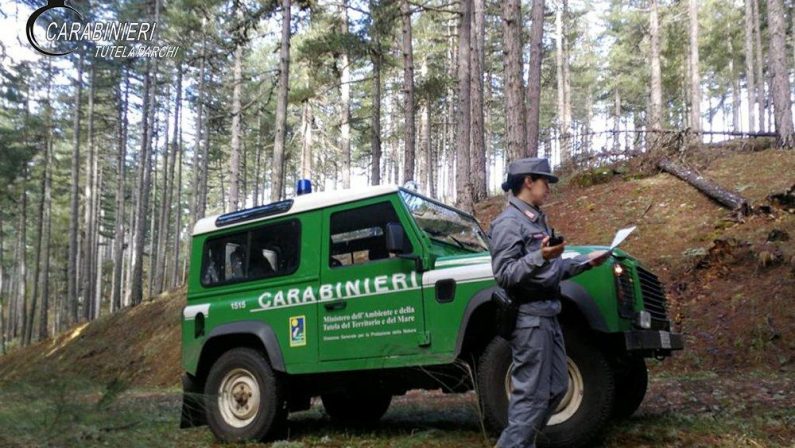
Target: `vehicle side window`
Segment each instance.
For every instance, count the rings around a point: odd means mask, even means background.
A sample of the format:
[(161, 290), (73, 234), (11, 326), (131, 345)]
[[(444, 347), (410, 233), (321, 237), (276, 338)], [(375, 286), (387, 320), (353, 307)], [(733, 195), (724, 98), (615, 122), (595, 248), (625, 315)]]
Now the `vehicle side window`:
[(386, 223), (400, 223), (399, 219), (393, 206), (389, 201), (377, 204), (333, 213), (330, 220), (330, 252), (329, 266), (333, 268), (355, 264), (361, 264), (383, 259), (393, 258), (397, 254), (390, 254), (386, 248)]
[(298, 268), (300, 251), (300, 223), (296, 220), (291, 220), (209, 240), (205, 243), (201, 273), (201, 282), (203, 286), (216, 286), (291, 274)]

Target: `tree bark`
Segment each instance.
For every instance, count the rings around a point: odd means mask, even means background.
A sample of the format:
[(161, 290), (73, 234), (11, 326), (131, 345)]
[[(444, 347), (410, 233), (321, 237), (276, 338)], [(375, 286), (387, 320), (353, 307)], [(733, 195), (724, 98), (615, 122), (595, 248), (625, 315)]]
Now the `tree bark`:
[(470, 134), (471, 116), (470, 87), (471, 74), (470, 69), (471, 24), (472, 20), (471, 11), (472, 0), (461, 0), (460, 7), (460, 15), (458, 53), (458, 87), (459, 93), (456, 125), (457, 129), (456, 188), (458, 193), (457, 200), (458, 207), (468, 212), (473, 211), (471, 176), (469, 172), (470, 164)]
[[(177, 128), (178, 130), (180, 119), (180, 113), (179, 109), (181, 101), (182, 79), (182, 68), (180, 63), (177, 67), (176, 94), (174, 108), (171, 153), (167, 160), (171, 160), (166, 165), (164, 175), (163, 203), (161, 207), (160, 223), (158, 234), (158, 264), (155, 271), (156, 277), (156, 293), (162, 292), (166, 286), (167, 263), (166, 248), (169, 244), (169, 233), (173, 194), (174, 176), (177, 161), (178, 141)], [(168, 146), (167, 140), (165, 145)], [(178, 240), (178, 233), (176, 237)]]
[(544, 0), (532, 0), (531, 17), (529, 70), (527, 92), (527, 143), (521, 157), (534, 156), (539, 157), (539, 124), (541, 89), (541, 67), (543, 55), (543, 48), (542, 44), (544, 15)]
[(765, 132), (767, 129), (765, 125), (765, 112), (767, 97), (766, 99), (764, 84), (765, 82), (763, 68), (763, 51), (761, 35), (759, 5), (757, 0), (750, 0), (752, 8), (752, 16), (754, 40), (755, 58), (756, 62), (755, 64), (756, 72), (755, 76), (756, 84), (756, 97), (758, 108), (758, 121), (759, 125), (758, 132)]
[[(206, 34), (203, 34), (203, 40), (202, 45), (197, 93), (196, 130), (196, 136), (194, 145), (193, 164), (193, 174), (191, 208), (191, 230), (200, 217), (203, 217), (204, 212), (202, 206), (202, 179), (206, 177), (206, 172), (207, 162), (205, 157), (200, 162), (200, 155), (203, 155), (202, 146), (203, 134), (206, 132), (204, 128), (204, 119), (203, 115), (204, 109), (206, 50)], [(203, 24), (207, 22), (203, 19)]]
[[(183, 161), (182, 120), (182, 72), (180, 63), (180, 69), (178, 85), (177, 99), (175, 107), (179, 115), (179, 119), (175, 120), (176, 150), (178, 154), (177, 163), (176, 198), (174, 236), (173, 255), (174, 253), (171, 281), (171, 288), (176, 288), (181, 282), (179, 275), (179, 269), (180, 247), (181, 245), (180, 236), (182, 217), (182, 183)], [(185, 241), (190, 241), (189, 235)], [(254, 200), (256, 201), (256, 195)]]
[(284, 172), (286, 121), (287, 104), (289, 87), (290, 37), (291, 4), (290, 0), (281, 0), (282, 8), (282, 25), (280, 51), (279, 76), (276, 111), (274, 152), (271, 200), (276, 202), (284, 196)]
[(753, 14), (753, 8), (752, 3), (756, 0), (745, 0), (745, 13), (744, 17), (745, 21), (744, 40), (746, 83), (748, 102), (748, 128), (749, 132), (753, 132), (756, 128), (757, 123), (755, 118), (756, 104), (756, 88), (754, 66), (754, 37)]
[(148, 209), (149, 184), (151, 179), (150, 146), (149, 126), (150, 122), (149, 116), (153, 114), (151, 92), (151, 74), (147, 64), (143, 90), (143, 99), (142, 134), (138, 173), (138, 187), (136, 191), (136, 208), (135, 225), (133, 231), (132, 266), (129, 304), (133, 306), (140, 304), (143, 298), (143, 255), (145, 227), (145, 219)]
[(658, 0), (650, 0), (650, 35), (651, 53), (650, 57), (651, 75), (651, 92), (650, 115), (650, 124), (652, 129), (662, 129), (662, 86), (660, 62), (660, 52), (658, 10)]
[[(350, 63), (347, 51), (343, 50), (340, 54), (339, 60), (340, 64), (341, 123), (340, 124), (340, 150), (342, 154), (342, 176), (343, 188), (350, 188), (351, 176), (351, 153), (350, 130), (350, 90)], [(340, 32), (344, 35), (348, 35), (348, 25), (347, 0), (342, 0), (340, 10)]]
[(27, 168), (23, 168), (23, 181), (20, 187), (21, 191), (20, 195), (19, 204), (20, 209), (19, 216), (18, 245), (19, 245), (17, 261), (18, 265), (16, 278), (19, 283), (18, 289), (17, 310), (20, 331), (20, 337), (24, 345), (27, 328), (33, 324), (28, 321), (27, 309), (28, 305), (27, 300), (28, 296), (27, 291), (27, 251), (26, 247), (27, 241), (26, 235), (27, 225), (27, 194), (25, 185), (28, 177)]
[(73, 146), (71, 166), (70, 199), (69, 232), (69, 246), (67, 276), (67, 303), (69, 310), (70, 323), (76, 323), (78, 319), (78, 280), (77, 275), (78, 241), (79, 197), (80, 127), (81, 123), (80, 118), (82, 88), (83, 58), (82, 54), (78, 54), (77, 78), (75, 84), (73, 139)]
[(91, 300), (93, 288), (92, 275), (94, 271), (93, 240), (95, 222), (93, 218), (94, 170), (95, 151), (94, 142), (94, 101), (96, 89), (95, 82), (95, 64), (92, 63), (89, 71), (90, 85), (88, 103), (88, 152), (85, 162), (86, 180), (84, 186), (84, 226), (81, 275), (82, 291), (82, 318), (90, 321), (91, 313)]
[(404, 150), (403, 183), (415, 179), (415, 141), (416, 137), (415, 124), (414, 101), (414, 70), (412, 37), (411, 8), (408, 0), (401, 0), (400, 5), (402, 21), (402, 42), (403, 64), (403, 86), (404, 100), (403, 104), (404, 120)]
[(559, 129), (560, 163), (567, 164), (571, 158), (570, 125), (570, 106), (568, 98), (568, 63), (567, 46), (564, 31), (564, 18), (567, 14), (567, 1), (563, 0), (561, 4), (556, 11), (556, 64), (557, 86), (558, 125)]
[[(241, 32), (237, 32), (235, 38), (235, 44), (233, 78), (233, 91), (231, 109), (232, 116), (230, 149), (231, 150), (229, 170), (230, 176), (230, 183), (228, 200), (226, 210), (231, 212), (237, 210), (240, 205), (239, 197), (240, 177), (240, 159), (241, 143), (240, 139), (241, 129), (241, 97), (242, 77), (243, 37)], [(242, 23), (243, 15), (240, 0), (235, 0), (235, 14), (238, 21), (237, 25), (238, 29), (242, 29)]]
[(118, 105), (117, 118), (119, 123), (118, 136), (118, 148), (116, 164), (117, 178), (115, 201), (116, 205), (116, 215), (114, 245), (114, 270), (112, 282), (111, 303), (111, 312), (115, 312), (121, 308), (122, 279), (124, 254), (124, 237), (125, 233), (124, 224), (125, 206), (126, 202), (125, 197), (126, 154), (127, 146), (126, 142), (127, 136), (127, 118), (129, 87), (129, 74), (125, 69), (125, 90), (123, 103), (121, 96), (121, 86), (117, 90), (117, 101)]
[(775, 117), (775, 126), (778, 137), (777, 141), (779, 146), (792, 147), (795, 142), (795, 136), (793, 130), (791, 94), (787, 56), (785, 13), (782, 0), (767, 0), (768, 10), (769, 49), (768, 54), (769, 64), (772, 74), (772, 86), (771, 93), (773, 101)]
[[(380, 45), (376, 45), (376, 49), (372, 53), (371, 59), (373, 66), (372, 96), (373, 110), (371, 117), (370, 144), (371, 142), (371, 172), (370, 181), (372, 185), (380, 185), (381, 181), (381, 166), (382, 160), (381, 135), (381, 78), (382, 60), (383, 56), (381, 52)], [(372, 39), (379, 39), (377, 35)]]
[[(487, 198), (487, 176), (486, 155), (484, 133), (484, 92), (483, 77), (485, 34), (485, 0), (473, 0), (473, 25), (474, 29), (472, 42), (471, 89), (471, 122), (472, 136), (470, 150), (471, 174), (473, 194), (473, 201), (478, 202)], [(524, 89), (520, 86), (522, 93)], [(525, 121), (521, 119), (520, 124)]]
[(739, 81), (739, 75), (735, 67), (734, 54), (734, 50), (731, 39), (728, 40), (729, 50), (729, 71), (731, 79), (732, 99), (732, 130), (735, 132), (741, 132), (740, 117), (741, 119), (741, 105)]
[(724, 206), (734, 211), (738, 211), (745, 216), (751, 211), (747, 200), (737, 193), (723, 188), (712, 181), (687, 168), (676, 163), (664, 157), (658, 163), (658, 167), (663, 170), (683, 180), (707, 196)]
[(691, 107), (690, 116), (690, 126), (693, 131), (697, 132), (701, 132), (701, 109), (700, 105), (701, 97), (699, 58), (699, 46), (698, 41), (699, 37), (698, 18), (698, 11), (699, 9), (698, 0), (689, 0), (689, 14), (690, 70)]
[(0, 211), (0, 354), (5, 355), (6, 353), (6, 332), (7, 328), (5, 314), (6, 295), (5, 294), (5, 280), (4, 257), (4, 245), (3, 222), (3, 213)]
[(302, 140), (301, 163), (301, 177), (305, 179), (310, 179), (312, 175), (312, 121), (313, 121), (311, 105), (308, 99), (303, 100), (302, 121)]
[[(509, 160), (515, 160), (521, 158), (527, 145), (527, 134), (525, 126), (525, 115), (524, 88), (522, 74), (523, 67), (522, 54), (522, 35), (521, 2), (517, 0), (507, 0), (502, 3), (502, 21), (505, 69), (505, 85), (506, 129), (506, 149), (508, 153)], [(459, 46), (459, 61), (464, 57)]]

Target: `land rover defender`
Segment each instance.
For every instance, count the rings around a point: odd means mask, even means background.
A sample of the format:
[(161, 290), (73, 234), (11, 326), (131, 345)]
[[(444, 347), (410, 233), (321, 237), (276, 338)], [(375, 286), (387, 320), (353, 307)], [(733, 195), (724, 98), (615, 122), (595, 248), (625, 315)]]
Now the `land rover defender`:
[[(309, 409), (312, 397), (319, 397), (329, 418), (343, 423), (372, 422), (384, 416), (393, 397), (412, 389), (441, 389), (452, 394), (476, 390), (482, 416), (488, 427), (498, 432), (506, 423), (512, 355), (508, 343), (497, 335), (493, 292), (495, 288), (486, 235), (473, 216), (408, 189), (395, 186), (378, 186), (361, 189), (314, 193), (200, 220), (193, 230), (187, 301), (182, 320), (183, 407), (181, 427), (207, 424), (218, 439), (228, 441), (274, 438), (284, 434), (288, 413)], [(644, 398), (648, 379), (645, 358), (664, 358), (683, 347), (681, 335), (671, 331), (663, 285), (653, 273), (627, 253), (617, 248), (609, 261), (562, 283), (563, 311), (559, 317), (565, 333), (570, 388), (538, 441), (544, 446), (577, 446), (590, 442), (607, 420), (632, 415)], [(567, 246), (563, 258), (598, 250), (602, 246)]]

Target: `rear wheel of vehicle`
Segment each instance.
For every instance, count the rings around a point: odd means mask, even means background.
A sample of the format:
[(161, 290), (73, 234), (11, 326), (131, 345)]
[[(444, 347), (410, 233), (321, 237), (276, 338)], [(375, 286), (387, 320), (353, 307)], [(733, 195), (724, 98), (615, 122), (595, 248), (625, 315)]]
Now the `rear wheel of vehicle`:
[(368, 391), (348, 392), (338, 392), (323, 394), (321, 397), (324, 409), (331, 419), (340, 423), (347, 424), (354, 424), (373, 423), (379, 420), (386, 412), (391, 404), (392, 394), (385, 391), (377, 390), (366, 390)]
[(613, 416), (618, 419), (628, 418), (639, 408), (645, 396), (648, 384), (648, 376), (647, 367), (643, 358), (635, 357), (631, 357), (626, 359), (619, 368), (615, 369), (615, 394)]
[[(612, 409), (614, 382), (613, 373), (607, 360), (598, 348), (591, 344), (586, 336), (564, 329), (568, 359), (569, 388), (545, 428), (538, 437), (537, 442), (541, 447), (579, 447), (592, 442), (611, 414)], [(499, 337), (495, 337), (483, 352), (478, 364), (478, 386), (482, 411), (487, 426), (495, 432), (502, 431), (507, 424), (508, 401), (511, 389), (512, 356), (509, 343)]]
[(281, 380), (273, 370), (265, 356), (261, 352), (248, 348), (237, 348), (224, 353), (212, 366), (208, 375), (205, 388), (205, 404), (208, 425), (218, 440), (226, 442), (263, 440), (275, 435), (285, 427), (287, 414), (284, 396), (284, 387)]

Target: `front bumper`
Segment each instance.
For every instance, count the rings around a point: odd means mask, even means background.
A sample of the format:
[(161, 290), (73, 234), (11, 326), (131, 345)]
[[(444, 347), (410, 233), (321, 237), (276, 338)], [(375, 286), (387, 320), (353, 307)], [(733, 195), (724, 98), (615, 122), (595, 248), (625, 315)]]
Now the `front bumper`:
[(631, 330), (624, 333), (624, 337), (625, 347), (627, 351), (640, 352), (650, 352), (651, 354), (665, 356), (670, 355), (670, 352), (676, 350), (682, 350), (684, 347), (682, 334), (678, 333), (672, 333), (668, 331), (642, 330)]

